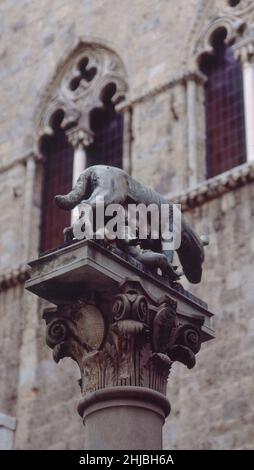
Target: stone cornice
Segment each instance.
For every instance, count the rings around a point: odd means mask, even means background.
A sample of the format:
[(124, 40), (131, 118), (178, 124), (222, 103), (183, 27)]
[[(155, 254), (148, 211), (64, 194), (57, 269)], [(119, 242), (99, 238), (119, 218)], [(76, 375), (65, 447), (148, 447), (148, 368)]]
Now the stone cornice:
[(226, 193), (253, 181), (254, 181), (254, 162), (252, 163), (246, 163), (214, 177), (205, 181), (198, 185), (182, 193), (175, 195), (169, 195), (170, 199), (176, 203), (181, 204), (182, 211), (187, 211), (193, 208), (201, 205)]
[(131, 99), (127, 101), (123, 101), (119, 103), (115, 108), (119, 111), (123, 111), (129, 108), (146, 101), (157, 95), (163, 93), (178, 84), (185, 84), (189, 80), (193, 80), (197, 83), (201, 83), (202, 84), (206, 81), (206, 77), (201, 72), (197, 71), (192, 71), (183, 71), (172, 78), (169, 81), (155, 87), (145, 93)]
[(32, 151), (29, 151), (25, 154), (19, 157), (12, 160), (12, 161), (1, 164), (0, 165), (0, 174), (8, 171), (18, 165), (22, 164), (26, 164), (27, 161), (31, 158), (38, 162), (41, 161), (43, 161), (43, 157), (37, 154), (31, 150)]
[(0, 273), (0, 292), (6, 290), (19, 284), (23, 284), (29, 277), (29, 275), (30, 269), (28, 265), (21, 265), (16, 268), (10, 270), (6, 272)]

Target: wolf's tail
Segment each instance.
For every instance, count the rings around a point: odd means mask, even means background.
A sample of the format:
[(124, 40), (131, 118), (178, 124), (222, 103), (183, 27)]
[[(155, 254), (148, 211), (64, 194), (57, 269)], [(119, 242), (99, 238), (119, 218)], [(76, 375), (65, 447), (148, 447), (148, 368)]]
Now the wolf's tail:
[(182, 237), (181, 244), (177, 252), (185, 275), (188, 280), (192, 283), (198, 283), (201, 281), (202, 271), (202, 264), (204, 260), (204, 243), (201, 238), (198, 237), (187, 222), (184, 220), (182, 220)]

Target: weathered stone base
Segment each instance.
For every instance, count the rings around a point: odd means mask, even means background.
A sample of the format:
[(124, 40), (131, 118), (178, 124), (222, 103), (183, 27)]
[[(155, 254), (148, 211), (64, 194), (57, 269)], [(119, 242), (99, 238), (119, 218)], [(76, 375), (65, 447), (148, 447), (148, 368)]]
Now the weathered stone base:
[(123, 386), (103, 389), (89, 394), (80, 401), (78, 409), (80, 415), (82, 416), (85, 427), (85, 450), (125, 450), (129, 449), (136, 450), (160, 450), (162, 447), (162, 428), (166, 418), (170, 412), (170, 404), (166, 397), (152, 389), (136, 387), (121, 387)]

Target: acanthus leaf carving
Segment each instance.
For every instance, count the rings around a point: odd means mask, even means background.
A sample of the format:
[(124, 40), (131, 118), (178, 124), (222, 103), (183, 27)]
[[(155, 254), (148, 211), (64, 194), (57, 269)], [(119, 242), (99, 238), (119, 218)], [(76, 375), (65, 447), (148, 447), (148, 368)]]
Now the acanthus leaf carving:
[(177, 315), (177, 301), (168, 297), (164, 298), (157, 302), (146, 293), (143, 287), (136, 282), (126, 281), (117, 292), (107, 295), (97, 295), (97, 304), (89, 295), (79, 298), (76, 302), (45, 311), (43, 315), (47, 325), (47, 331), (46, 340), (49, 347), (53, 349), (53, 356), (56, 362), (66, 356), (70, 357), (78, 363), (81, 373), (81, 388), (83, 394), (102, 388), (114, 386), (131, 385), (152, 388), (165, 394), (168, 376), (173, 362), (180, 361), (190, 368), (195, 365), (195, 355), (200, 349), (201, 337), (198, 325), (180, 322)]
[(177, 305), (175, 301), (171, 300), (167, 300), (166, 302), (162, 303), (159, 307), (154, 319), (153, 326), (153, 343), (155, 351), (160, 352), (164, 352), (168, 350), (170, 346), (170, 340), (172, 343), (172, 338), (174, 338), (174, 333), (177, 329), (176, 311)]
[(82, 129), (79, 125), (78, 127), (74, 126), (67, 130), (66, 133), (69, 141), (74, 148), (79, 148), (79, 147), (83, 148), (87, 147), (94, 142), (94, 133), (89, 130), (83, 126), (82, 125)]

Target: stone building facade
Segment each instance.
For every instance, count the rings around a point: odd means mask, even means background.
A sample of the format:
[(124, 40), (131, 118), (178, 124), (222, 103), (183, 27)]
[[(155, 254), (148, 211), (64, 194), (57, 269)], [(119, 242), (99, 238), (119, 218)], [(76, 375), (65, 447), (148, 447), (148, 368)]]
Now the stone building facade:
[[(123, 167), (136, 178), (180, 203), (198, 233), (210, 235), (210, 245), (207, 249), (202, 284), (195, 286), (184, 284), (194, 293), (206, 300), (215, 317), (216, 340), (203, 346), (195, 369), (190, 372), (181, 365), (174, 366), (169, 379), (168, 394), (173, 408), (164, 428), (164, 447), (171, 449), (250, 449), (254, 447), (254, 386), (253, 382), (254, 362), (253, 277), (252, 268), (254, 255), (253, 228), (254, 204), (254, 113), (254, 6), (252, 0), (132, 0), (128, 2), (117, 0), (57, 0), (40, 2), (29, 0), (2, 0), (0, 7), (1, 106), (0, 141), (0, 213), (1, 223), (0, 246), (0, 446), (18, 449), (81, 449), (83, 445), (83, 424), (75, 412), (79, 396), (78, 371), (70, 358), (56, 366), (44, 341), (44, 327), (41, 317), (45, 304), (24, 290), (24, 282), (28, 275), (26, 261), (38, 257), (43, 206), (42, 190), (45, 160), (42, 149), (43, 140), (54, 133), (53, 117), (60, 109), (64, 111), (62, 125), (74, 150), (73, 179), (85, 163), (88, 148), (93, 138), (89, 118), (91, 111), (101, 105), (101, 92), (114, 82), (115, 109), (123, 116)], [(228, 46), (241, 67), (244, 114), (244, 140), (245, 156), (242, 162), (207, 179), (207, 74), (204, 66), (216, 53), (216, 44), (220, 39)], [(93, 82), (93, 67), (98, 75)]]

